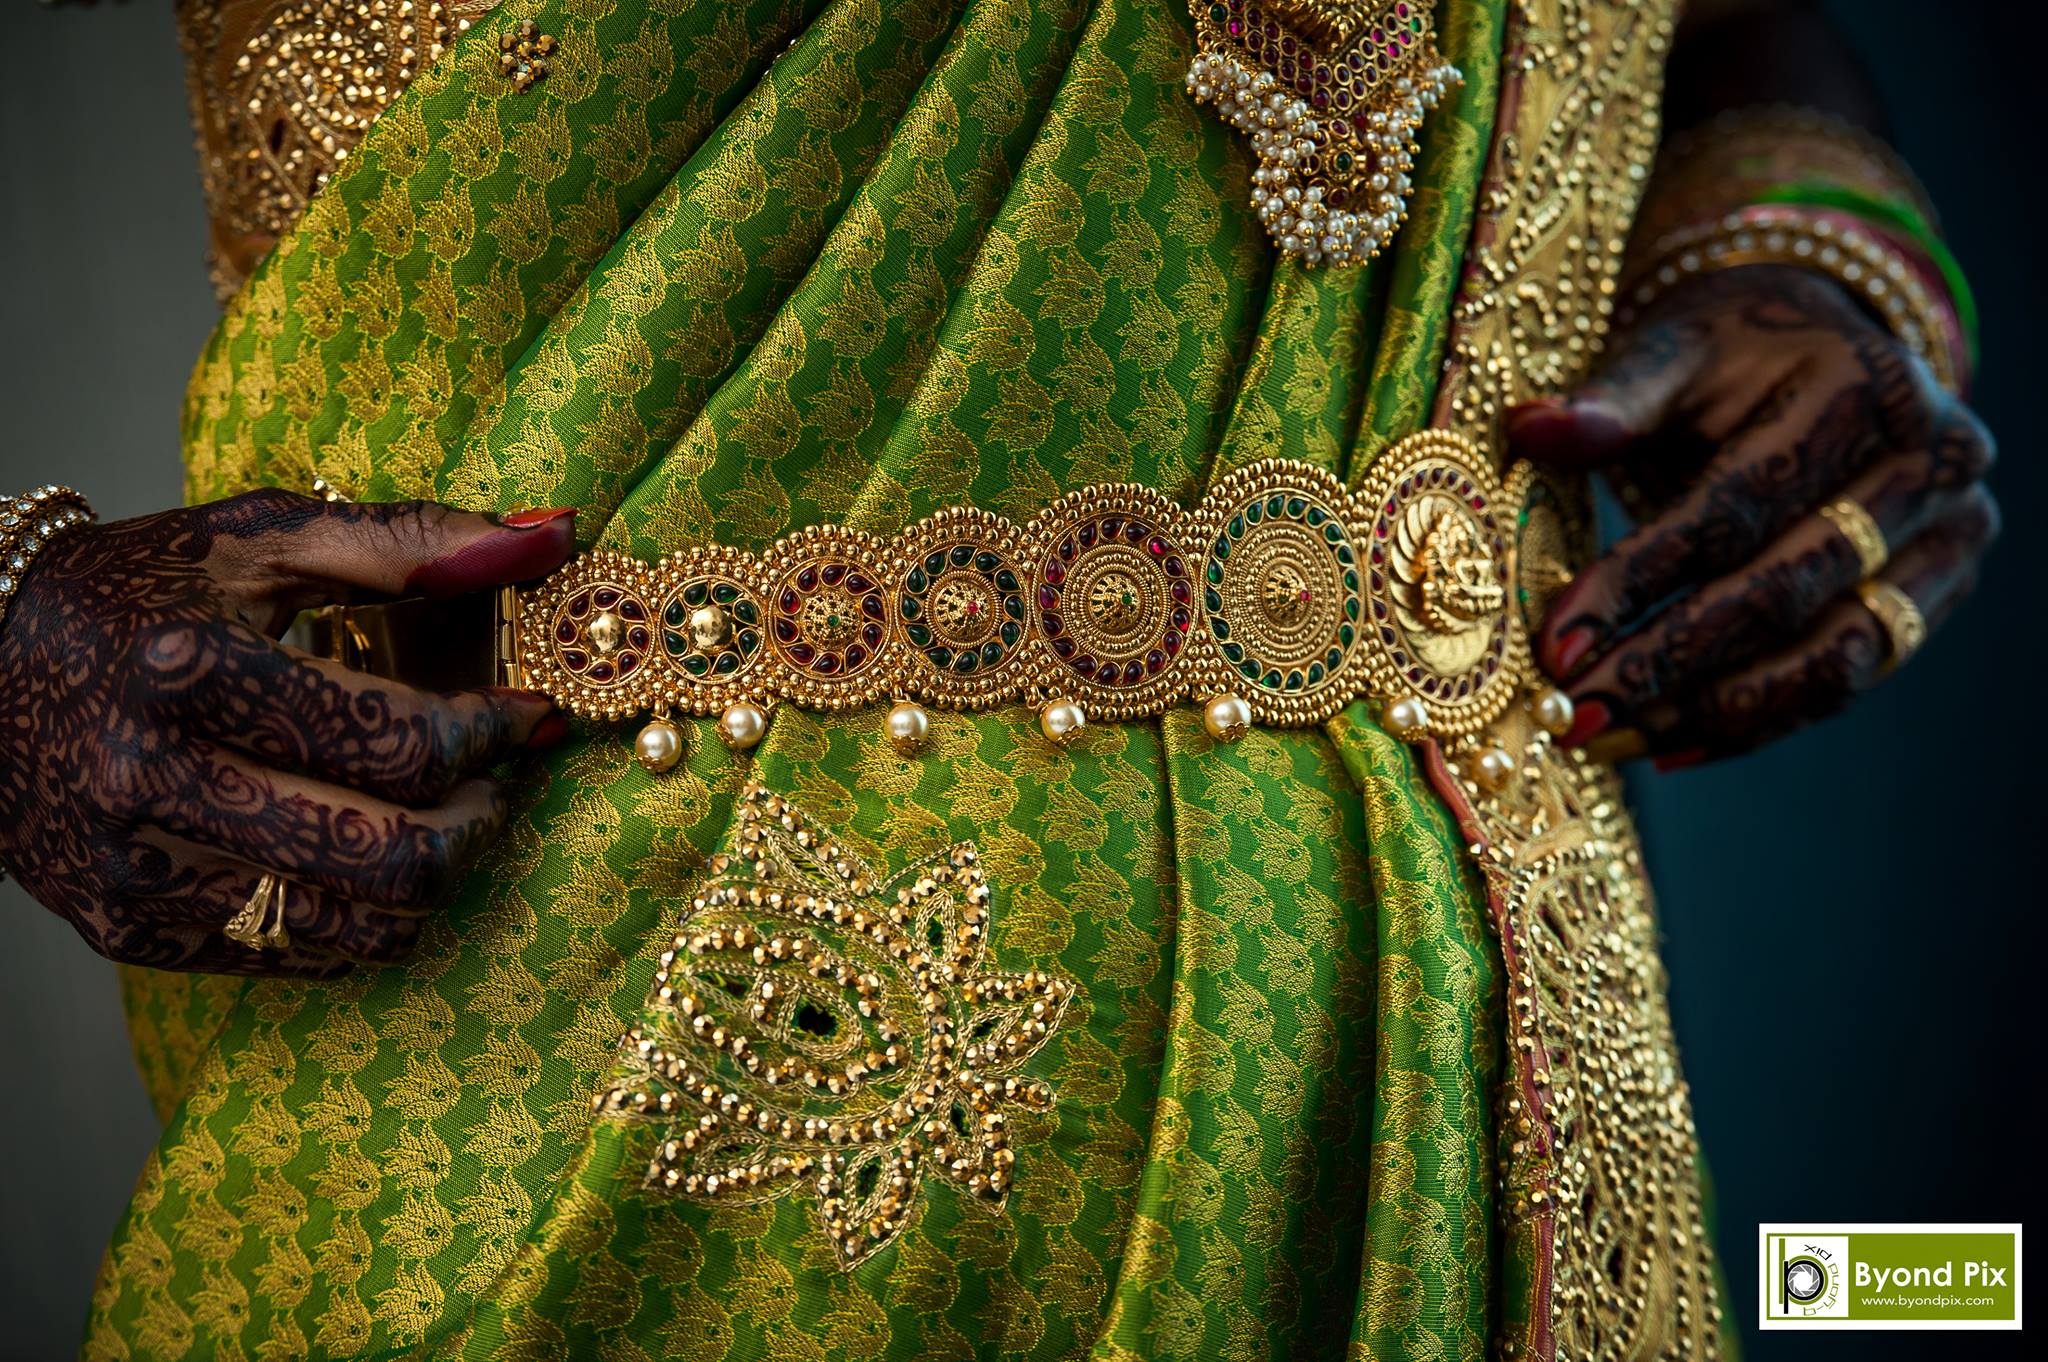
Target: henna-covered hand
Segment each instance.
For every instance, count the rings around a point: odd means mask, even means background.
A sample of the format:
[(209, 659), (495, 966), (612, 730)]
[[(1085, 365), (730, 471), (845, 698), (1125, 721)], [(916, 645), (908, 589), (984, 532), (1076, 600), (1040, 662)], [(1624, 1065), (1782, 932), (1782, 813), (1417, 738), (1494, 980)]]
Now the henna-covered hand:
[(1568, 398), (1526, 405), (1509, 416), (1513, 452), (1564, 467), (1614, 466), (1639, 525), (1573, 581), (1556, 602), (1537, 641), (1539, 659), (1572, 693), (1578, 716), (1569, 741), (1649, 752), (1666, 769), (1743, 752), (1838, 710), (1884, 673), (1890, 637), (1854, 591), (1863, 571), (1855, 547), (1820, 511), (1845, 496), (1868, 510), (1892, 551), (1880, 578), (1902, 588), (1934, 627), (1974, 588), (1980, 560), (1998, 533), (1998, 511), (1983, 481), (1994, 459), (1993, 441), (1974, 415), (1840, 287), (1821, 275), (1784, 266), (1749, 266), (1703, 276), (1676, 287), (1616, 341), (1599, 374)]
[[(416, 940), (421, 922), (501, 825), (506, 802), (485, 769), (508, 752), (559, 738), (565, 723), (544, 697), (506, 689), (434, 694), (355, 672), (275, 641), (301, 608), (402, 595), (445, 596), (536, 577), (559, 565), (574, 548), (568, 512), (529, 512), (497, 519), (425, 503), (339, 505), (268, 489), (204, 506), (73, 531), (52, 542), (34, 561), (0, 632), (0, 859), (35, 897), (71, 922), (97, 951), (118, 960), (174, 969), (325, 976), (402, 957)], [(221, 934), (267, 871), (286, 877), (289, 950), (260, 953)]]

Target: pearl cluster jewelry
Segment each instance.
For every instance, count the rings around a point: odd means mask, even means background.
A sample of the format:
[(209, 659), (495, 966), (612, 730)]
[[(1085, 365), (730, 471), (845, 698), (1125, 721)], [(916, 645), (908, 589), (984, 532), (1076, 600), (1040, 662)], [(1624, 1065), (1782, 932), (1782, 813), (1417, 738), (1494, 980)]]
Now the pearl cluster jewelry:
[[(1252, 203), (1280, 250), (1309, 264), (1359, 264), (1376, 256), (1405, 219), (1416, 145), (1412, 136), (1422, 120), (1463, 77), (1454, 65), (1438, 64), (1390, 83), (1391, 106), (1366, 113), (1347, 128), (1315, 117), (1309, 100), (1285, 90), (1271, 70), (1255, 69), (1226, 53), (1203, 51), (1195, 57), (1185, 78), (1188, 91), (1198, 103), (1213, 104), (1225, 122), (1248, 135), (1260, 163), (1253, 175)], [(1348, 201), (1362, 191), (1363, 201), (1354, 209)]]

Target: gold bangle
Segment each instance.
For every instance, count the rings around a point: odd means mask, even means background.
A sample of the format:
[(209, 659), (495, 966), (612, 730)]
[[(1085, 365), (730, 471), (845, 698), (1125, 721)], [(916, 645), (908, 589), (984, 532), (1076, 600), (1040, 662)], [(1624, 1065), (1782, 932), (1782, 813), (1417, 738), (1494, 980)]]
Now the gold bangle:
[(0, 504), (0, 624), (4, 624), (8, 609), (35, 556), (60, 534), (78, 525), (92, 522), (96, 517), (83, 496), (67, 487), (47, 485)]
[(1896, 585), (1883, 581), (1866, 581), (1858, 585), (1857, 592), (1862, 602), (1878, 620), (1888, 637), (1891, 651), (1885, 669), (1887, 674), (1910, 658), (1926, 640), (1927, 630), (1924, 615), (1909, 595)]
[(1821, 508), (1819, 513), (1847, 540), (1858, 556), (1861, 579), (1868, 581), (1882, 571), (1889, 559), (1889, 548), (1881, 530), (1866, 508), (1852, 498), (1843, 498)]
[(1944, 387), (1957, 392), (1961, 381), (1955, 352), (1947, 342), (1948, 329), (1938, 304), (1901, 254), (1874, 236), (1805, 208), (1755, 207), (1671, 235), (1656, 245), (1653, 264), (1640, 278), (1617, 312), (1616, 327), (1629, 325), (1646, 308), (1685, 279), (1747, 265), (1782, 264), (1818, 270), (1842, 284), (1879, 315), (1894, 334), (1928, 364)]

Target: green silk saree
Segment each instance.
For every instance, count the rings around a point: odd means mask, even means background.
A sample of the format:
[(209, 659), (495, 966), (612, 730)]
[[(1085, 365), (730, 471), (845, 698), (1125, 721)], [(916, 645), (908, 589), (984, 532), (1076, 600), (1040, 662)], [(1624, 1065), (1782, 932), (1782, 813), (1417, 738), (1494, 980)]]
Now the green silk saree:
[[(618, 732), (597, 725), (518, 775), (514, 824), (405, 965), (324, 985), (126, 972), (137, 1057), (166, 1126), (106, 1257), (85, 1344), (90, 1357), (1231, 1357), (1480, 1358), (1497, 1332), (1534, 1311), (1532, 1242), (1496, 1228), (1496, 1103), (1503, 1076), (1503, 977), (1482, 881), (1415, 755), (1356, 705), (1321, 727), (1212, 742), (1196, 710), (1093, 728), (1070, 750), (1041, 742), (1028, 709), (935, 713), (928, 751), (899, 756), (874, 715), (778, 712), (762, 745), (736, 756), (694, 721), (683, 766), (649, 776)], [(194, 374), (184, 432), (192, 499), (323, 478), (361, 500), (428, 496), (471, 508), (576, 505), (582, 541), (647, 557), (710, 540), (753, 549), (825, 519), (885, 535), (943, 506), (970, 503), (1022, 520), (1084, 482), (1136, 480), (1188, 502), (1234, 467), (1280, 455), (1356, 479), (1388, 444), (1430, 422), (1504, 83), (1505, 0), (1448, 0), (1437, 29), (1464, 81), (1425, 126), (1410, 219), (1386, 255), (1363, 269), (1309, 270), (1280, 258), (1248, 210), (1250, 159), (1241, 140), (1185, 95), (1191, 18), (1170, 0), (511, 0), (417, 78), (232, 305)], [(1018, 1070), (1052, 1100), (1009, 1114), (1015, 1190), (993, 1213), (943, 1176), (922, 1178), (891, 1241), (849, 1269), (833, 1255), (811, 1189), (715, 1204), (645, 1185), (662, 1125), (592, 1115), (631, 1060), (622, 1033), (677, 1024), (653, 985), (681, 917), (734, 840), (754, 784), (798, 807), (883, 879), (968, 843), (990, 889), (985, 968), (1064, 980), (1072, 997)], [(498, 73), (497, 33), (525, 18), (559, 41), (547, 78), (517, 95)]]

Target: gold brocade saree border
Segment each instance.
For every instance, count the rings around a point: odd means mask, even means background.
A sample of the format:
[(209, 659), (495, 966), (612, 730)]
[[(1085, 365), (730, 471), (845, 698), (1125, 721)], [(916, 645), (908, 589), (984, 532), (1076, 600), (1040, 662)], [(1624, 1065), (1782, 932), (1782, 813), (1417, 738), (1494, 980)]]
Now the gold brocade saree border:
[[(1483, 738), (1424, 744), (1425, 767), (1458, 818), (1483, 872), (1507, 978), (1509, 1075), (1499, 1095), (1501, 1212), (1507, 1250), (1534, 1271), (1528, 1317), (1502, 1319), (1495, 1349), (1505, 1359), (1713, 1358), (1719, 1351), (1721, 1312), (1699, 1190), (1698, 1152), (1687, 1087), (1679, 1071), (1642, 852), (1614, 772), (1560, 746), (1523, 705), (1507, 709)], [(1662, 71), (1677, 8), (1666, 0), (1526, 0), (1517, 9), (1482, 208), (1467, 255), (1434, 422), (1486, 442), (1515, 404), (1563, 390), (1585, 374), (1606, 338), (1624, 246), (1658, 142)], [(1554, 569), (1545, 574), (1528, 550), (1522, 568), (1532, 623), (1590, 547), (1568, 528), (1586, 524), (1587, 489), (1561, 484), (1551, 527), (1523, 530), (1548, 545)], [(1463, 757), (1477, 740), (1508, 753), (1505, 779), (1483, 784)]]

